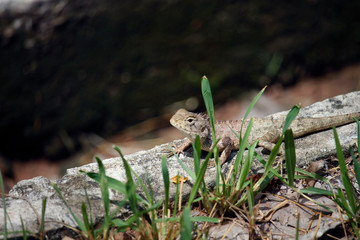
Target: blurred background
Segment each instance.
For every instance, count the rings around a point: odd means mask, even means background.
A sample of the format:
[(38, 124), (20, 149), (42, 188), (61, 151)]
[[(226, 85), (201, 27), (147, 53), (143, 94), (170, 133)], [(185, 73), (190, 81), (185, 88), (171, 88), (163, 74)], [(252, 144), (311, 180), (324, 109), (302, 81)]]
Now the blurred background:
[(177, 108), (184, 107), (192, 111), (204, 111), (200, 86), (201, 76), (206, 75), (210, 80), (218, 119), (239, 119), (250, 99), (267, 84), (267, 91), (255, 110), (255, 114), (261, 116), (288, 109), (295, 104), (307, 105), (326, 98), (360, 89), (360, 0), (341, 1), (331, 0), (284, 1), (215, 1), (103, 0), (0, 0), (0, 168), (8, 189), (18, 181), (40, 175), (53, 179), (60, 178), (67, 168), (92, 162), (95, 154), (103, 159), (117, 155), (112, 148), (113, 144), (119, 145), (125, 154), (144, 149), (182, 137), (181, 133), (170, 127), (168, 120)]

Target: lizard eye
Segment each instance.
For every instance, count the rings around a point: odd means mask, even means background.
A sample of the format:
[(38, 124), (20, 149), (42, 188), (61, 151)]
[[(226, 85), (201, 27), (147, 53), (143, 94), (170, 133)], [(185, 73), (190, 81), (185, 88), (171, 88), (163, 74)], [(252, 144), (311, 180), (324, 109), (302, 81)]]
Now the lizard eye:
[(196, 120), (193, 118), (187, 118), (186, 121), (191, 124), (192, 123)]

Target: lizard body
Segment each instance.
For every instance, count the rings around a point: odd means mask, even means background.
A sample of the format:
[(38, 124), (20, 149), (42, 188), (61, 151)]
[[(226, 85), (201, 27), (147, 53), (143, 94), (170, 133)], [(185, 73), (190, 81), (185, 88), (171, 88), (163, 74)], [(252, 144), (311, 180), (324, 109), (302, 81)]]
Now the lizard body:
[[(188, 140), (176, 150), (180, 153), (187, 148), (195, 141), (196, 135), (200, 136), (202, 150), (210, 151), (212, 144), (212, 132), (209, 120), (207, 116), (208, 115), (189, 112), (184, 109), (179, 109), (170, 120), (170, 123), (185, 134)], [(298, 118), (293, 121), (290, 126), (293, 132), (294, 138), (296, 138), (315, 132), (324, 130), (354, 122), (353, 117), (360, 118), (360, 113), (351, 113), (349, 114), (317, 118)], [(282, 130), (285, 119), (275, 119), (267, 117), (268, 118), (253, 118), (253, 124), (248, 141), (249, 146), (259, 139), (258, 145), (271, 151), (282, 134)], [(220, 139), (217, 145), (220, 152), (222, 152), (220, 156), (221, 164), (225, 163), (231, 152), (231, 150), (235, 150), (239, 148), (239, 138), (233, 133), (232, 129), (239, 134), (242, 122), (241, 120), (233, 120), (231, 121), (215, 121), (215, 129), (216, 139)], [(242, 133), (243, 135), (248, 125), (249, 120), (245, 120)]]

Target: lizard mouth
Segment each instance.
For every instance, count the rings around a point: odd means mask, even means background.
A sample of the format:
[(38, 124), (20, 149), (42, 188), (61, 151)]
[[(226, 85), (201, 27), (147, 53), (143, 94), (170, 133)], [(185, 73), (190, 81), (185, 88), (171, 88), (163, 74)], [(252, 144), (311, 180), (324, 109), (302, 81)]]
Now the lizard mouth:
[(170, 124), (175, 127), (176, 127), (176, 122), (173, 117), (172, 119), (171, 117), (170, 122)]

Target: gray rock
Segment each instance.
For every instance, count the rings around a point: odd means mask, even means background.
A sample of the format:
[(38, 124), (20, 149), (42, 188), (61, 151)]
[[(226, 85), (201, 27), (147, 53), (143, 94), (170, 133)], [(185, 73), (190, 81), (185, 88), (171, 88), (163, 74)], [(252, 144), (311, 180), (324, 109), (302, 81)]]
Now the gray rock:
[(228, 223), (222, 225), (218, 225), (210, 227), (209, 231), (209, 235), (208, 239), (213, 240), (221, 240), (219, 239), (226, 240), (248, 240), (249, 238), (249, 225), (242, 219), (238, 219)]
[[(26, 227), (30, 231), (35, 232), (39, 231), (42, 200), (47, 196), (47, 202), (45, 222), (46, 231), (58, 229), (65, 224), (76, 228), (76, 224), (69, 212), (51, 185), (50, 181), (43, 177), (37, 177), (32, 179), (19, 182), (10, 192), (6, 199), (6, 206), (8, 218), (7, 228), (9, 232), (21, 231), (21, 224), (20, 217), (22, 218)], [(54, 182), (60, 189), (69, 206), (77, 216), (81, 217), (81, 204), (86, 201), (84, 187), (86, 187), (91, 202), (93, 215), (98, 220), (102, 218), (104, 214), (99, 185), (79, 171), (98, 172), (97, 164), (89, 164), (80, 167), (68, 169), (64, 177)], [(141, 151), (125, 157), (138, 176), (149, 181), (153, 189), (156, 201), (162, 199), (164, 195), (161, 167), (161, 158), (172, 144), (180, 145), (183, 140), (176, 141), (157, 146), (147, 151)], [(296, 152), (299, 166), (305, 166), (311, 161), (321, 159), (335, 154), (335, 146), (332, 129), (310, 135), (296, 140)], [(360, 111), (360, 92), (353, 92), (348, 94), (335, 97), (312, 105), (301, 110), (300, 117), (316, 117), (342, 114)], [(103, 160), (107, 175), (124, 182), (126, 178), (121, 157)], [(337, 128), (341, 143), (344, 149), (353, 144), (356, 137), (356, 123)], [(183, 172), (176, 158), (172, 156), (167, 161), (170, 177)], [(193, 168), (192, 150), (188, 150), (180, 159), (186, 166)], [(209, 186), (213, 186), (215, 182), (215, 168), (209, 168), (206, 175), (205, 180)], [(123, 199), (122, 195), (110, 189), (111, 208), (115, 208), (117, 201)], [(0, 210), (0, 232), (4, 232), (4, 207), (1, 201)], [(190, 193), (192, 187), (191, 180), (184, 184), (183, 193), (185, 197)], [(262, 168), (261, 163), (255, 162), (252, 168), (253, 173), (261, 172)], [(232, 154), (233, 159), (224, 165), (223, 170), (227, 171), (233, 162), (236, 152)], [(125, 218), (131, 213), (125, 208), (119, 213), (120, 217)], [(172, 183), (170, 195), (174, 197), (176, 187)], [(287, 113), (282, 112), (271, 116), (279, 117)], [(268, 155), (261, 153), (261, 149), (257, 149), (265, 159)]]

